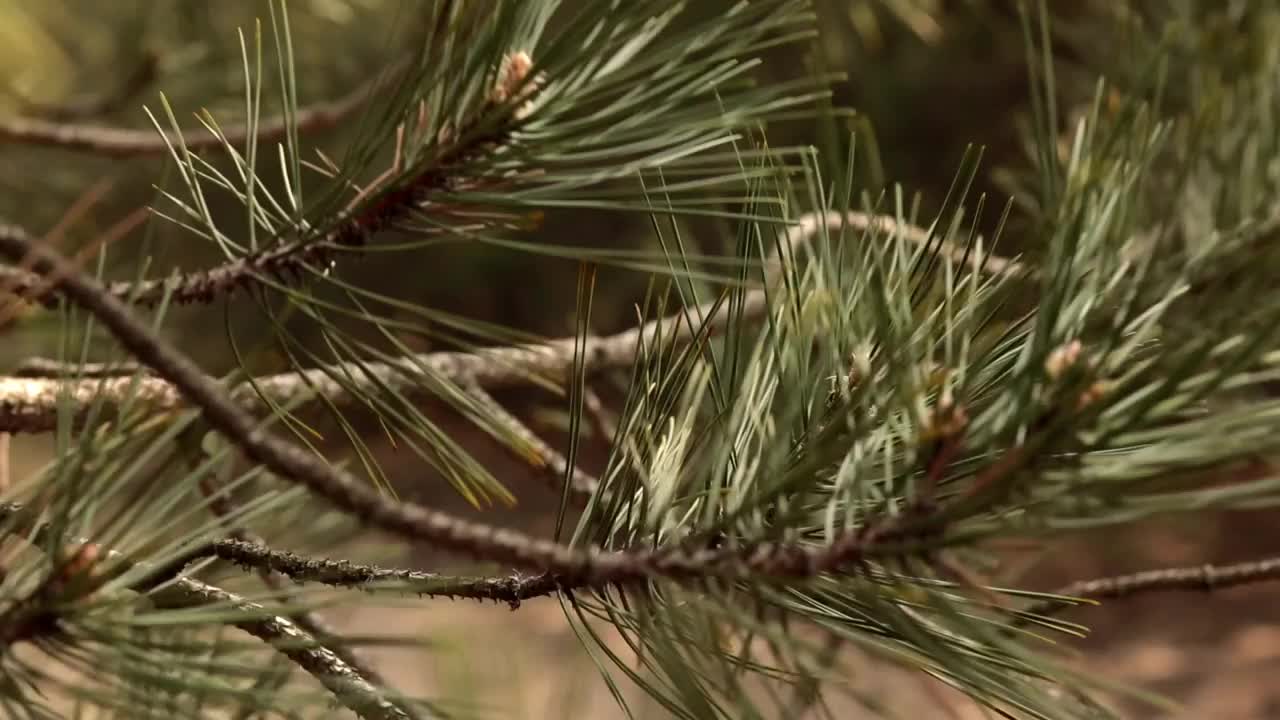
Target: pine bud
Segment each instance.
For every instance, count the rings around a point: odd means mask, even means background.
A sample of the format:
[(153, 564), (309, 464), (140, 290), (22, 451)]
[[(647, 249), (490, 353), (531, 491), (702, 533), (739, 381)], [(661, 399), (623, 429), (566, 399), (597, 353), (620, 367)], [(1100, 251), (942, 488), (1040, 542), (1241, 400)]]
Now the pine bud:
[(1077, 339), (1072, 341), (1053, 350), (1045, 360), (1045, 370), (1051, 379), (1058, 379), (1078, 362), (1083, 351), (1082, 343)]
[(529, 115), (533, 108), (532, 96), (543, 86), (543, 79), (540, 75), (526, 84), (533, 62), (528, 52), (522, 50), (506, 55), (498, 71), (496, 82), (489, 96), (490, 101), (495, 104), (503, 104), (515, 99), (523, 87), (521, 98), (526, 101), (515, 111), (515, 118), (521, 119)]

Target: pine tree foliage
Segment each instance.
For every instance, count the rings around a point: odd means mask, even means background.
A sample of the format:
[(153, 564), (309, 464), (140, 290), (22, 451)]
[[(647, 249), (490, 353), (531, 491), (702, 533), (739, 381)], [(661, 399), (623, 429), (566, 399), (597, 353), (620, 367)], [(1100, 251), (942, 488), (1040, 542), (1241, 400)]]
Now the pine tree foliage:
[[(1082, 3), (1076, 9), (976, 1), (970, 10), (1020, 26), (1033, 89), (1023, 171), (1003, 173), (1009, 201), (974, 192), (982, 152), (969, 152), (935, 213), (904, 189), (863, 183), (865, 155), (881, 153), (830, 100), (831, 77), (808, 71), (761, 81), (761, 57), (814, 44), (832, 3), (752, 0), (717, 11), (664, 0), (444, 0), (395, 6), (408, 51), (351, 96), (318, 111), (298, 101), (307, 78), (294, 30), (329, 4), (359, 15), (378, 3), (270, 3), (258, 22), (220, 39), (237, 49), (238, 125), (208, 110), (188, 124), (171, 95), (145, 100), (150, 127), (108, 132), (51, 111), (0, 127), (8, 139), (112, 156), (151, 154), (168, 164), (148, 221), (220, 257), (212, 266), (164, 273), (107, 251), (75, 262), (16, 223), (0, 227), (6, 323), (38, 306), (57, 327), (56, 362), (28, 361), (0, 380), (0, 429), (51, 433), (56, 451), (47, 467), (4, 488), (0, 644), (0, 706), (9, 717), (457, 717), (494, 715), (481, 699), (411, 697), (386, 684), (359, 654), (362, 645), (401, 644), (443, 655), (424, 637), (336, 637), (319, 619), (333, 603), (431, 603), (450, 596), (520, 603), (551, 595), (627, 714), (630, 684), (674, 718), (823, 717), (827, 697), (851, 691), (840, 654), (848, 646), (937, 679), (1005, 718), (1112, 718), (1106, 680), (1080, 672), (1053, 641), (1085, 630), (1053, 616), (1076, 599), (986, 584), (992, 541), (1050, 539), (1165, 514), (1274, 505), (1280, 482), (1268, 469), (1237, 480), (1226, 471), (1261, 464), (1280, 438), (1280, 405), (1264, 391), (1280, 372), (1280, 297), (1274, 296), (1276, 8), (1249, 2)], [(549, 341), (402, 299), (345, 271), (380, 253), (421, 260), (452, 242), (580, 262), (576, 335)], [(550, 468), (560, 503), (552, 538), (533, 537), (392, 496), (369, 427), (435, 470), (477, 508), (518, 496), (423, 410), (424, 397), (439, 400), (538, 468)], [(163, 332), (184, 305), (249, 306), (271, 337), (259, 347), (226, 329), (240, 368), (216, 381)], [(529, 239), (545, 216), (573, 209), (618, 214), (649, 222), (655, 249), (596, 248)], [(459, 577), (387, 566), (389, 550), (358, 564), (349, 549), (374, 532), (472, 555), (494, 574)], [(571, 442), (554, 449), (504, 409), (489, 391), (524, 384), (562, 389)], [(623, 269), (652, 279), (633, 331), (595, 336), (590, 314), (601, 269)], [(949, 4), (922, 0), (854, 2), (848, 17), (865, 39), (897, 23), (926, 41), (945, 29)], [(617, 377), (627, 392), (611, 425), (611, 454), (598, 478), (579, 469), (578, 440), (593, 413), (590, 378)], [(341, 156), (316, 149), (305, 135), (313, 122), (357, 128)], [(1125, 51), (1091, 68), (1072, 51), (1103, 27)], [(822, 125), (834, 142), (789, 147), (769, 142), (776, 127)], [(728, 254), (710, 256), (689, 235), (699, 218), (728, 229)], [(347, 438), (352, 462), (323, 458), (316, 439), (331, 427)], [(103, 233), (93, 251), (140, 225), (140, 216)], [(266, 350), (288, 359), (285, 373), (261, 372)], [(426, 337), (448, 350), (421, 354), (406, 338)], [(1278, 574), (1265, 563), (1222, 583)]]

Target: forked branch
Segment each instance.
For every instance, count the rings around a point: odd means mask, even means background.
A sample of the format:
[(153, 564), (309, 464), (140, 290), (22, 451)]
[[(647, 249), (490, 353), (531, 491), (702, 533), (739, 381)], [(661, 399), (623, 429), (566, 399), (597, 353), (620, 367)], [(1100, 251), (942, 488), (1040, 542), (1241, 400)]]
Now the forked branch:
[(220, 383), (204, 374), (194, 362), (134, 317), (130, 309), (55, 251), (26, 241), (24, 237), (0, 232), (0, 253), (15, 263), (30, 262), (35, 272), (53, 283), (57, 291), (95, 316), (135, 359), (172, 383), (191, 405), (200, 408), (207, 423), (234, 444), (249, 458), (282, 478), (300, 484), (367, 526), (482, 559), (553, 574), (562, 582), (597, 585), (647, 582), (660, 577), (681, 580), (744, 576), (790, 578), (812, 577), (879, 554), (902, 554), (902, 541), (912, 529), (893, 522), (838, 533), (829, 545), (759, 543), (751, 546), (686, 551), (673, 549), (611, 551), (596, 547), (572, 547), (483, 523), (472, 522), (432, 508), (388, 498), (351, 473), (261, 428), (257, 419), (229, 398)]

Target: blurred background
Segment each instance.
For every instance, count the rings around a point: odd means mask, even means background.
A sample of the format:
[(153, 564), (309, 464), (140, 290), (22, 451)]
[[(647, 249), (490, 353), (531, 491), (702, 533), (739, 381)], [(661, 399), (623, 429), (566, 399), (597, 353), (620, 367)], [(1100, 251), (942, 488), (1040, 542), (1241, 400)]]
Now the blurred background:
[[(838, 150), (857, 131), (859, 187), (872, 197), (896, 183), (918, 195), (924, 217), (940, 206), (969, 147), (984, 149), (975, 189), (1001, 207), (1029, 168), (1025, 129), (1031, 114), (1027, 53), (1015, 0), (816, 0), (821, 34), (810, 46), (773, 53), (760, 70), (765, 79), (789, 79), (800, 73), (841, 73), (831, 105), (856, 110), (853, 121), (785, 123), (768, 129), (772, 145), (820, 144)], [(0, 115), (144, 130), (150, 127), (143, 104), (159, 114), (161, 92), (184, 124), (202, 107), (227, 124), (243, 121), (244, 82), (237, 31), (267, 17), (266, 4), (255, 0), (174, 3), (122, 0), (104, 3), (9, 0), (0, 6)], [(1166, 711), (1135, 705), (1134, 717), (1242, 719), (1280, 717), (1280, 592), (1264, 586), (1211, 595), (1152, 596), (1074, 612), (1069, 616), (1093, 629), (1078, 645), (1081, 666), (1177, 699), (1185, 707)], [(385, 628), (391, 611), (399, 629), (413, 627), (446, 649), (423, 661), (379, 650), (390, 679), (408, 688), (478, 695), (501, 716), (620, 716), (553, 600), (528, 602), (518, 610), (443, 601), (397, 610), (333, 610), (332, 620), (355, 633)], [(578, 268), (574, 262), (462, 244), (446, 244), (410, 253), (375, 254), (337, 269), (345, 278), (420, 304), (550, 337), (572, 334)], [(68, 245), (86, 241), (137, 207), (152, 203), (175, 171), (165, 156), (115, 158), (0, 139), (0, 217), (43, 233), (90, 193), (103, 193), (69, 233)], [(1046, 591), (1067, 581), (1155, 566), (1229, 561), (1279, 551), (1274, 514), (1235, 514), (1147, 524), (1122, 533), (1070, 540), (1046, 554), (1024, 555), (1010, 549), (1006, 582)], [(365, 84), (413, 43), (417, 0), (291, 0), (289, 7), (303, 106), (340, 97)], [(436, 420), (495, 472), (521, 500), (515, 507), (474, 510), (416, 458), (371, 440), (400, 495), (538, 532), (548, 532), (557, 502), (536, 474), (467, 423), (435, 407)], [(1056, 69), (1061, 106), (1071, 112), (1089, 101), (1100, 72), (1123, 84), (1144, 41), (1118, 30), (1110, 15), (1123, 2), (1054, 1)], [(166, 331), (211, 371), (224, 372), (236, 365), (221, 329), (225, 321), (241, 338), (268, 337), (251, 302), (180, 308), (170, 316)], [(152, 258), (152, 274), (211, 265), (220, 259), (217, 249), (170, 225), (154, 221), (148, 230), (112, 247), (107, 274), (129, 278), (143, 255)], [(527, 240), (571, 245), (646, 248), (656, 241), (644, 216), (552, 210)], [(856, 660), (854, 684), (903, 717), (979, 717), (976, 710), (923, 680)], [(603, 267), (592, 315), (592, 331), (611, 332), (630, 326), (649, 279), (641, 274)], [(6, 329), (0, 347), (0, 367), (54, 352), (57, 313), (33, 311)], [(564, 446), (562, 397), (521, 390), (498, 398), (556, 446)], [(308, 134), (303, 141), (339, 158), (359, 126), (359, 115), (335, 127)], [(715, 220), (686, 221), (690, 239), (707, 253), (723, 252), (733, 235)], [(13, 440), (13, 473), (27, 472), (48, 456), (48, 439), (22, 436)], [(421, 548), (408, 550), (403, 561), (432, 571), (460, 567), (456, 560)], [(1232, 2), (1221, 1), (1223, 27), (1205, 26), (1207, 41), (1232, 44)], [(1036, 253), (1035, 240), (1019, 234), (1017, 222), (1000, 242), (1003, 253)], [(608, 448), (594, 435), (583, 445), (583, 466), (598, 468)], [(696, 0), (697, 12), (721, 13), (729, 0)], [(265, 354), (259, 361), (262, 372), (284, 370), (285, 359)], [(621, 385), (596, 387), (606, 403), (618, 401)], [(216, 200), (212, 212), (238, 212), (240, 206)], [(488, 684), (485, 677), (500, 670), (511, 680)]]

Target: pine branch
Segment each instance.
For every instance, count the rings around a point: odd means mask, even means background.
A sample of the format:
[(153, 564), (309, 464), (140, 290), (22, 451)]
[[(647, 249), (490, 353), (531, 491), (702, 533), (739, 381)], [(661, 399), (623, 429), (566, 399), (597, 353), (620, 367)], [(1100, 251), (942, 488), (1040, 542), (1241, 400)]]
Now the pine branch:
[[(347, 647), (327, 625), (318, 612), (302, 609), (292, 614), (292, 622), (319, 642), (328, 642), (335, 640), (328, 649), (360, 678), (375, 686), (387, 687), (387, 684), (379, 672), (361, 658), (354, 648)], [(201, 489), (209, 500), (209, 509), (219, 520), (225, 520), (234, 514), (235, 506), (230, 498), (213, 482), (201, 482)], [(263, 565), (258, 568), (260, 578), (267, 587), (287, 598), (291, 597), (284, 586), (282, 579), (267, 566)], [(232, 542), (265, 546), (264, 540), (244, 527), (231, 527), (230, 532)], [(413, 713), (401, 707), (404, 717), (413, 718)]]
[(427, 542), (441, 548), (482, 559), (550, 573), (564, 582), (594, 585), (641, 583), (660, 578), (686, 580), (713, 577), (754, 577), (801, 578), (812, 577), (879, 554), (910, 554), (910, 540), (919, 528), (895, 518), (838, 533), (828, 545), (762, 543), (742, 548), (729, 547), (691, 551), (671, 549), (612, 551), (597, 548), (576, 548), (483, 523), (473, 522), (421, 505), (389, 499), (352, 474), (260, 428), (256, 419), (232, 401), (217, 381), (203, 374), (196, 364), (134, 317), (129, 308), (51, 249), (30, 243), (21, 235), (0, 232), (0, 253), (16, 263), (30, 261), (32, 267), (70, 300), (94, 315), (136, 359), (173, 383), (191, 404), (201, 409), (205, 420), (251, 459), (284, 479), (300, 484), (366, 525), (402, 538)]
[[(507, 106), (524, 83), (525, 75), (512, 70), (498, 78), (497, 85), (468, 125), (437, 137), (445, 145), (431, 161), (408, 176), (399, 178), (404, 125), (397, 130), (398, 144), (392, 170), (360, 192), (347, 208), (337, 213), (337, 223), (327, 232), (316, 232), (296, 227), (297, 239), (261, 249), (209, 269), (147, 281), (110, 283), (106, 290), (117, 299), (148, 307), (163, 301), (179, 305), (218, 300), (244, 288), (265, 286), (265, 279), (287, 284), (298, 283), (315, 266), (333, 266), (335, 253), (359, 250), (371, 237), (411, 218), (432, 193), (462, 187), (451, 169), (482, 152), (498, 150), (507, 139), (512, 120), (520, 117), (521, 109)], [(24, 269), (0, 268), (0, 288), (30, 302), (52, 302), (36, 276)], [(267, 124), (257, 137), (270, 141), (287, 134), (291, 126), (287, 118)], [(385, 72), (344, 102), (374, 94), (398, 73)], [(207, 140), (218, 147), (234, 141), (226, 132), (222, 138), (209, 133)], [(200, 137), (184, 143), (187, 151), (201, 149)], [(315, 109), (312, 114), (338, 121), (341, 116)], [(524, 90), (526, 97), (536, 91), (536, 81)], [(494, 109), (506, 114), (489, 118)], [(0, 123), (0, 138), (4, 137), (3, 123)], [(161, 146), (171, 151), (161, 136)], [(512, 55), (507, 61), (516, 67)]]
[[(88, 124), (70, 123), (38, 118), (0, 118), (0, 142), (43, 146), (115, 157), (157, 156), (169, 154), (171, 138), (159, 135), (154, 130), (126, 129)], [(332, 128), (363, 107), (380, 90), (385, 88), (396, 72), (381, 72), (374, 80), (339, 98), (300, 109), (291, 117), (282, 116), (266, 120), (258, 125), (256, 138), (260, 144), (284, 140), (294, 125), (301, 132), (314, 132)], [(187, 148), (193, 152), (221, 148), (225, 143), (242, 144), (249, 138), (250, 128), (246, 123), (224, 127), (222, 136), (215, 135), (203, 127), (183, 132), (182, 137)]]
[[(106, 290), (118, 299), (144, 307), (151, 307), (164, 300), (177, 304), (206, 303), (240, 290), (262, 284), (261, 277), (290, 283), (306, 275), (307, 266), (322, 266), (332, 261), (337, 251), (349, 251), (362, 245), (367, 237), (390, 226), (412, 207), (421, 192), (446, 182), (443, 177), (432, 171), (424, 171), (408, 187), (392, 193), (381, 202), (369, 204), (362, 212), (346, 216), (334, 230), (318, 238), (309, 238), (286, 243), (200, 271), (173, 274), (163, 279), (111, 282)], [(1024, 276), (1031, 274), (1027, 268), (1015, 260), (992, 255), (981, 257), (955, 245), (937, 241), (928, 230), (905, 224), (901, 226), (893, 216), (851, 212), (844, 216), (834, 212), (803, 215), (788, 233), (790, 243), (805, 242), (822, 230), (835, 231), (845, 224), (853, 231), (895, 233), (913, 244), (936, 246), (944, 257), (975, 270), (1000, 275)], [(37, 277), (22, 269), (0, 267), (0, 288), (30, 302), (41, 302), (52, 307), (53, 300), (43, 293)]]
[(1091, 600), (1120, 599), (1155, 592), (1208, 592), (1240, 586), (1280, 580), (1280, 556), (1225, 565), (1204, 564), (1200, 566), (1154, 569), (1122, 575), (1074, 582), (1050, 593), (1057, 598), (1040, 601), (1019, 611), (1020, 615), (1049, 616)]
[[(506, 115), (492, 127), (483, 127), (483, 133), (469, 126), (447, 135), (449, 143), (432, 161), (405, 178), (395, 178), (396, 172), (379, 179), (374, 186), (362, 190), (344, 211), (337, 213), (337, 224), (325, 233), (299, 230), (297, 239), (261, 249), (209, 269), (157, 279), (110, 283), (106, 292), (129, 303), (151, 308), (162, 301), (175, 304), (208, 303), (243, 289), (263, 286), (266, 277), (285, 284), (297, 283), (312, 267), (331, 267), (335, 253), (357, 251), (373, 236), (408, 219), (432, 192), (449, 189), (457, 181), (448, 168), (481, 152), (500, 149), (510, 129), (511, 115)], [(0, 268), (0, 288), (30, 302), (52, 302), (34, 274), (19, 268)], [(504, 107), (509, 98), (511, 79), (502, 78), (473, 122), (477, 126), (490, 110)], [(286, 119), (276, 124), (268, 123), (258, 139), (277, 139), (269, 131), (286, 134), (291, 126)], [(395, 73), (384, 72), (369, 86), (358, 91), (361, 99), (384, 86)], [(200, 148), (199, 137), (184, 144), (188, 151)], [(224, 140), (211, 134), (207, 137), (220, 147)], [(399, 167), (401, 148), (397, 145), (395, 167)], [(383, 187), (394, 179), (394, 188)], [(403, 140), (403, 124), (397, 135)], [(0, 122), (0, 139), (5, 136)]]
[(151, 596), (157, 607), (164, 609), (196, 608), (216, 604), (229, 605), (252, 618), (236, 621), (235, 626), (271, 645), (318, 681), (333, 694), (340, 704), (366, 720), (412, 720), (411, 716), (387, 697), (387, 693), (377, 687), (341, 658), (337, 652), (325, 646), (290, 619), (278, 616), (262, 618), (264, 607), (217, 587), (186, 578), (182, 578), (155, 591)]
[[(263, 617), (266, 608), (220, 588), (160, 569), (134, 584), (133, 589), (148, 596), (156, 607), (162, 609), (198, 608), (214, 604), (229, 605), (246, 615), (244, 619), (233, 621), (235, 626), (271, 645), (332, 692), (341, 704), (367, 720), (415, 720), (387, 697), (387, 693), (376, 686), (338, 652), (327, 647), (293, 620), (278, 616)], [(47, 607), (45, 593), (75, 576), (90, 579), (85, 589), (91, 589), (106, 576), (97, 574), (104, 562), (112, 562), (112, 573), (125, 572), (141, 565), (118, 551), (103, 548), (85, 538), (71, 541), (81, 549), (68, 564), (57, 570), (32, 594), (11, 604), (0, 619), (0, 649), (57, 632), (58, 610)], [(27, 536), (33, 545), (41, 545), (49, 527), (39, 522), (37, 514), (16, 503), (0, 503), (0, 516), (15, 523), (8, 529), (12, 535)]]
[[(383, 387), (402, 389), (413, 387), (413, 378), (427, 372), (463, 387), (477, 387), (489, 390), (539, 383), (562, 384), (571, 373), (577, 338), (565, 337), (543, 343), (481, 349), (474, 352), (438, 352), (407, 358), (394, 364), (382, 362), (350, 363), (266, 376), (230, 389), (233, 400), (251, 412), (266, 412), (272, 404), (292, 404), (304, 398), (324, 398), (337, 404), (351, 400), (349, 389), (333, 378), (348, 378), (357, 391), (376, 391)], [(58, 407), (63, 398), (80, 411), (99, 401), (111, 408), (131, 397), (158, 411), (180, 408), (184, 402), (178, 387), (153, 374), (137, 378), (127, 376), (140, 366), (135, 362), (121, 367), (118, 373), (107, 367), (92, 366), (83, 376), (48, 360), (26, 360), (13, 377), (0, 377), (0, 430), (12, 432), (46, 432), (56, 427)], [(582, 358), (590, 374), (631, 365), (638, 348), (660, 336), (684, 344), (698, 336), (698, 329), (688, 325), (687, 313), (677, 313), (613, 335), (586, 339)], [(837, 213), (803, 215), (787, 232), (785, 243), (797, 250), (824, 229), (835, 232), (847, 221), (850, 230), (895, 229), (908, 241), (920, 245), (929, 241), (928, 231), (905, 224), (899, 229), (895, 218), (850, 212), (844, 219)], [(710, 336), (724, 331), (733, 317), (727, 309), (709, 303), (691, 315), (705, 318)], [(739, 311), (741, 320), (760, 319), (769, 309), (767, 293), (760, 288), (747, 293)], [(1024, 267), (1012, 260), (990, 256), (984, 268), (999, 273), (1024, 273)], [(11, 226), (0, 226), (0, 235), (25, 245), (36, 242), (23, 229)], [(984, 260), (946, 244), (941, 251), (955, 261), (978, 264)], [(117, 298), (134, 291), (112, 285), (108, 293)], [(63, 375), (67, 377), (52, 379), (36, 375)], [(31, 278), (32, 286), (43, 284), (38, 278)], [(13, 269), (0, 268), (0, 278)]]
[[(112, 282), (107, 287), (107, 291), (118, 298), (143, 307), (153, 307), (168, 295), (173, 302), (180, 304), (207, 303), (240, 290), (262, 284), (262, 278), (297, 278), (303, 276), (308, 265), (326, 263), (341, 246), (332, 242), (339, 235), (335, 233), (321, 238), (289, 242), (229, 261), (210, 269), (135, 282)], [(15, 268), (0, 268), (0, 288), (27, 301), (51, 306), (52, 299), (42, 291), (34, 274)], [(359, 221), (351, 218), (343, 227), (356, 227)]]

